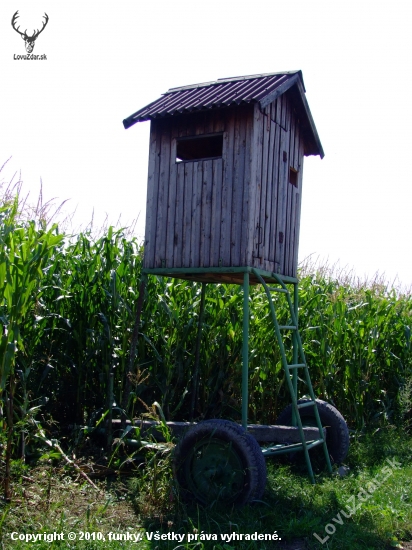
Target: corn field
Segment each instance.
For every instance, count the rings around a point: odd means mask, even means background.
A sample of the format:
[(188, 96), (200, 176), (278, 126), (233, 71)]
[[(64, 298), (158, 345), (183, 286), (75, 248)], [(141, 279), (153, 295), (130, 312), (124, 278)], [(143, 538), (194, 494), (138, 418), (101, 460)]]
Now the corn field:
[[(199, 386), (195, 402), (191, 405), (201, 285), (183, 280), (150, 277), (146, 288), (135, 362), (129, 366), (130, 343), (135, 319), (143, 251), (141, 244), (126, 231), (110, 227), (97, 237), (86, 231), (75, 236), (62, 235), (57, 225), (49, 225), (41, 219), (28, 220), (19, 213), (19, 203), (16, 199), (3, 201), (0, 210), (0, 421), (3, 433), (8, 433), (7, 451), (15, 453), (17, 444), (24, 446), (24, 420), (30, 415), (48, 415), (61, 426), (86, 424), (106, 411), (114, 398), (118, 410), (123, 405), (129, 418), (145, 412), (145, 405), (159, 402), (167, 419), (223, 417), (239, 420), (241, 414), (242, 288), (234, 285), (208, 284), (199, 360)], [(343, 282), (319, 269), (301, 273), (299, 314), (301, 333), (315, 391), (319, 397), (333, 403), (343, 414), (352, 428), (400, 421), (399, 391), (410, 384), (412, 374), (411, 347), (412, 300), (409, 294), (401, 294), (380, 284), (356, 285), (349, 281)], [(266, 297), (259, 286), (251, 290), (249, 389), (249, 417), (252, 422), (272, 423), (289, 401)], [(279, 316), (286, 315), (286, 307), (278, 303)]]

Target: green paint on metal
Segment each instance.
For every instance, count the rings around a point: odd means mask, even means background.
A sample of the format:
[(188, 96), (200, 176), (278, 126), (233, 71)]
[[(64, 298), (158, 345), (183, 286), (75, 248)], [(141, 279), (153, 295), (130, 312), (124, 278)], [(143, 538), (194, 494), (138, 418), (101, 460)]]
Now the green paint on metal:
[[(281, 454), (288, 454), (292, 452), (298, 451), (302, 451), (302, 443), (296, 443), (292, 444), (284, 444), (274, 445), (271, 447), (261, 447), (262, 452), (265, 457), (273, 456)], [(319, 440), (307, 441), (306, 444), (308, 450), (316, 446), (323, 444), (323, 439), (317, 439)]]
[(248, 380), (249, 376), (248, 369), (248, 364), (249, 356), (248, 358), (249, 324), (249, 273), (245, 271), (243, 282), (243, 331), (242, 354), (242, 425), (245, 429), (247, 428), (248, 406)]
[(194, 411), (197, 399), (198, 389), (199, 376), (200, 348), (203, 324), (205, 305), (206, 283), (202, 283), (201, 292), (201, 298), (199, 315), (195, 354), (195, 362), (193, 375), (192, 380), (192, 387), (191, 404), (190, 419), (193, 420)]
[[(179, 268), (150, 268), (142, 270), (143, 277), (150, 275), (158, 275), (166, 277), (190, 277), (202, 283), (202, 293), (201, 312), (199, 320), (199, 332), (202, 326), (205, 288), (208, 282), (200, 279), (205, 275), (243, 274), (243, 283), (239, 280), (235, 284), (243, 284), (243, 332), (242, 355), (242, 426), (247, 429), (248, 405), (248, 373), (249, 309), (249, 287), (253, 276), (253, 282), (261, 283), (268, 298), (270, 312), (280, 350), (281, 360), (292, 401), (292, 424), (298, 427), (301, 442), (290, 445), (276, 445), (262, 449), (264, 456), (269, 456), (303, 450), (310, 478), (314, 484), (315, 481), (308, 450), (322, 444), (329, 473), (333, 471), (331, 465), (326, 443), (322, 435), (323, 431), (313, 389), (311, 382), (298, 327), (298, 279), (267, 271), (244, 266), (243, 267)], [(189, 489), (195, 494), (203, 494), (213, 489), (209, 481), (219, 479), (219, 491), (225, 490), (225, 464), (227, 447), (223, 452), (220, 441), (210, 441), (200, 449), (196, 456), (202, 456), (201, 460), (193, 458), (188, 475), (192, 485)], [(306, 442), (298, 405), (298, 368), (303, 368), (305, 380), (312, 403), (308, 404), (314, 408), (315, 425), (319, 430), (319, 439)], [(291, 319), (286, 325), (279, 325), (271, 293), (276, 292), (284, 295), (287, 301)], [(288, 363), (281, 330), (292, 330), (292, 364)], [(239, 467), (237, 454), (233, 454), (231, 457), (230, 472), (237, 471)], [(290, 294), (287, 284), (293, 284), (293, 304)], [(232, 488), (238, 483), (235, 478), (231, 483)], [(269, 287), (267, 283), (276, 284)]]
[(170, 277), (179, 277), (179, 275), (183, 275), (193, 276), (205, 274), (219, 274), (217, 275), (247, 273), (256, 275), (259, 274), (264, 278), (271, 281), (276, 281), (281, 280), (285, 283), (298, 283), (298, 279), (266, 271), (245, 266), (239, 267), (221, 267), (199, 268), (146, 268), (142, 269), (142, 273)]
[(108, 377), (108, 393), (107, 397), (108, 403), (107, 401), (108, 413), (106, 423), (106, 434), (107, 432), (106, 441), (106, 448), (111, 449), (113, 439), (112, 432), (113, 409), (114, 397), (113, 389), (114, 387), (114, 376), (113, 372), (109, 372)]
[[(326, 442), (322, 437), (311, 443), (306, 442), (303, 431), (302, 423), (299, 412), (297, 389), (297, 368), (293, 368), (293, 373), (291, 378), (289, 365), (287, 358), (282, 335), (279, 325), (271, 293), (274, 289), (270, 289), (261, 275), (257, 271), (252, 269), (252, 273), (256, 276), (264, 288), (269, 302), (269, 306), (277, 340), (280, 350), (282, 364), (285, 374), (286, 381), (292, 401), (292, 409), (294, 420), (299, 430), (301, 443), (293, 445), (294, 450), (303, 450), (310, 478), (314, 484), (315, 480), (310, 458), (308, 453), (309, 449), (317, 445), (322, 444), (329, 472), (331, 473), (332, 469)], [(283, 291), (283, 295), (286, 297), (291, 318), (291, 325), (296, 326), (297, 328), (293, 333), (293, 364), (296, 365), (300, 364), (304, 372), (304, 379), (311, 399), (317, 426), (319, 430), (319, 434), (322, 434), (322, 427), (309, 374), (302, 344), (298, 328), (298, 299), (297, 283), (294, 283), (293, 303), (288, 289), (283, 278), (274, 273), (271, 275), (278, 283)], [(278, 454), (288, 452), (285, 447), (277, 449), (274, 447), (270, 449), (270, 454)], [(292, 450), (291, 446), (288, 451)]]
[[(299, 354), (297, 333), (298, 331), (298, 326), (296, 323), (296, 331), (294, 331), (292, 336), (293, 354), (293, 364), (298, 364), (298, 358)], [(294, 287), (294, 311), (297, 324), (298, 322), (298, 287), (297, 283)], [(297, 396), (297, 389), (298, 377), (297, 368), (293, 370), (293, 376), (292, 381), (294, 394)], [(296, 413), (294, 408), (292, 408), (292, 425), (296, 427), (298, 424)]]

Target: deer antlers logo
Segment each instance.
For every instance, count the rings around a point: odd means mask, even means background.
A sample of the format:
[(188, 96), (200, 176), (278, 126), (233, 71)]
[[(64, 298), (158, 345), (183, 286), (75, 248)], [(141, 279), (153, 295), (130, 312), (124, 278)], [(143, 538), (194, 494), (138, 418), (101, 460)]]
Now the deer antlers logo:
[(19, 31), (20, 26), (16, 28), (15, 24), (19, 16), (17, 10), (12, 19), (11, 23), (14, 30), (19, 33), (25, 42), (25, 46), (27, 53), (32, 53), (35, 45), (35, 42), (39, 35), (44, 29), (48, 22), (49, 18), (45, 12), (44, 16), (45, 20), (41, 29), (33, 32), (32, 36), (27, 36), (27, 28), (24, 33)]

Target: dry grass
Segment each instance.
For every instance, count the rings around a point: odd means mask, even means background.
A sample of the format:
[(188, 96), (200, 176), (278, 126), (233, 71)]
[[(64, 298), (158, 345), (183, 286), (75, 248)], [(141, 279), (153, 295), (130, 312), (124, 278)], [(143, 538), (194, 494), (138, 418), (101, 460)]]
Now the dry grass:
[(63, 467), (58, 467), (46, 462), (22, 473), (19, 482), (13, 484), (13, 495), (1, 530), (3, 537), (4, 548), (8, 548), (8, 536), (12, 531), (31, 533), (47, 532), (98, 531), (104, 534), (110, 532), (138, 532), (139, 526), (135, 512), (127, 496), (127, 486), (119, 479), (94, 480), (100, 491), (98, 492), (79, 476), (73, 476), (73, 471)]
[(384, 272), (377, 272), (371, 275), (361, 277), (356, 273), (356, 269), (347, 265), (341, 265), (340, 260), (330, 264), (328, 259), (321, 258), (318, 256), (310, 255), (302, 260), (299, 264), (299, 277), (315, 276), (321, 280), (332, 280), (339, 283), (342, 286), (361, 292), (368, 289), (377, 294), (385, 294), (395, 290), (398, 297), (409, 297), (412, 293), (412, 285), (406, 286), (396, 277), (392, 280), (388, 280)]
[(37, 199), (33, 203), (29, 192), (25, 193), (24, 190), (20, 172), (14, 172), (12, 176), (4, 177), (2, 173), (11, 159), (11, 157), (3, 163), (0, 169), (0, 204), (5, 204), (14, 202), (16, 195), (19, 197), (19, 204), (18, 219), (23, 220), (36, 220), (40, 226), (46, 227), (52, 223), (58, 222), (60, 227), (66, 232), (71, 225), (73, 214), (65, 214), (64, 209), (67, 199), (58, 204), (55, 198), (45, 201), (43, 195), (43, 185), (41, 177), (39, 184), (39, 193)]

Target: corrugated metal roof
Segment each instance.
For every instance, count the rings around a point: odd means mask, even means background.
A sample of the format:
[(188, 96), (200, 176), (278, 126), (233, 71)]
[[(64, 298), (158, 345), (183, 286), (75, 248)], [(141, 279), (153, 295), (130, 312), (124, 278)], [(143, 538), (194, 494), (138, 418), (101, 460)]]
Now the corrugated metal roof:
[(210, 109), (260, 101), (280, 88), (287, 88), (293, 85), (298, 78), (303, 82), (301, 71), (290, 71), (292, 72), (275, 73), (218, 79), (218, 81), (190, 85), (170, 89), (158, 99), (130, 116), (123, 122), (126, 128), (138, 122), (165, 116), (170, 116), (187, 112)]
[(306, 125), (310, 131), (310, 140), (314, 143), (309, 154), (319, 154), (323, 158), (323, 151), (306, 99), (302, 74), (299, 70), (277, 73), (271, 73), (219, 79), (215, 81), (179, 87), (170, 89), (158, 99), (134, 113), (123, 121), (124, 127), (128, 128), (136, 123), (157, 118), (177, 115), (187, 113), (250, 103), (259, 103), (262, 109), (289, 89), (295, 85), (298, 92), (297, 97), (306, 119)]

